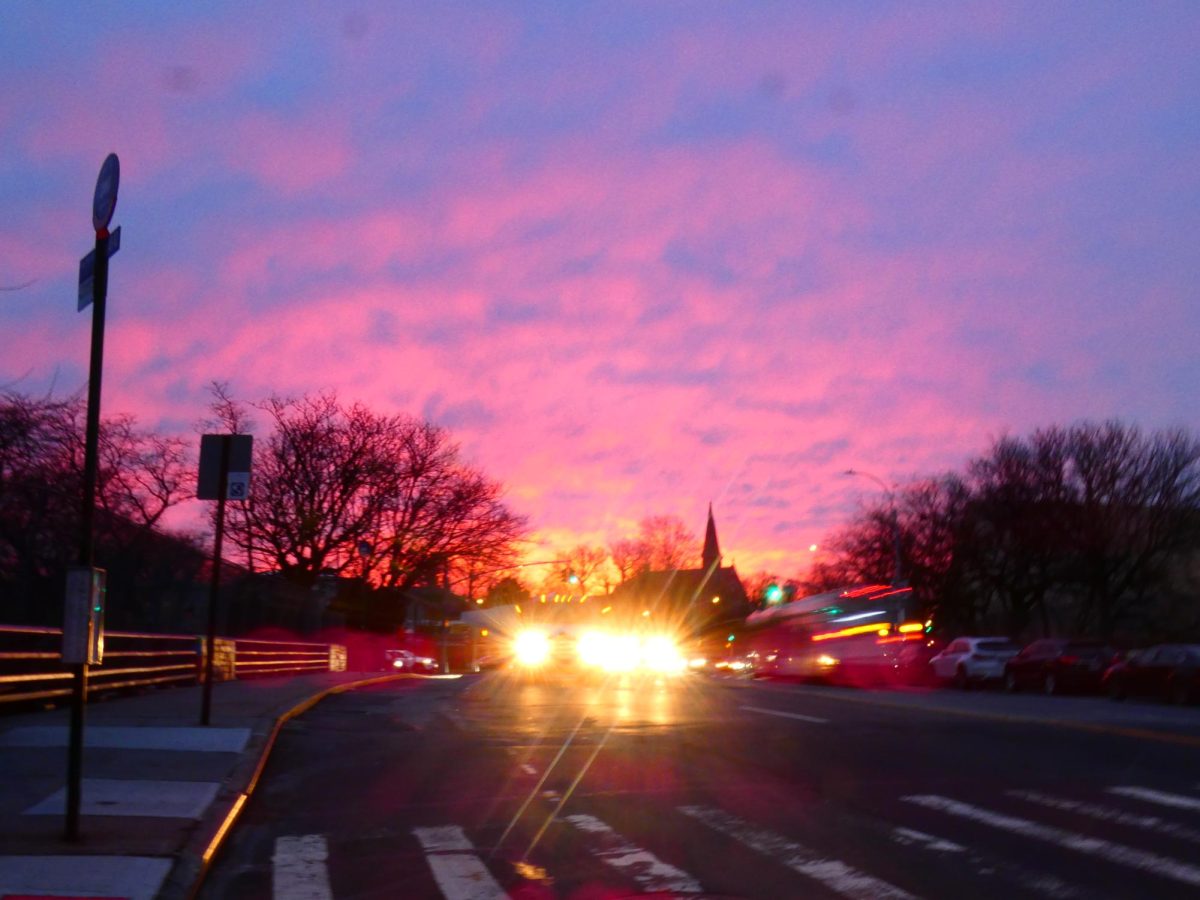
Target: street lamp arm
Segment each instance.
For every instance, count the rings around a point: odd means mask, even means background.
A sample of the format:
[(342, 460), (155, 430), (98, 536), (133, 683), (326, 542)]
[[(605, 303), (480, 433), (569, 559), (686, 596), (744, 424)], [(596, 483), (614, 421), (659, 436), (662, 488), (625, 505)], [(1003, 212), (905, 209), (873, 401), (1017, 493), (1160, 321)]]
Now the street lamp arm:
[(871, 473), (854, 469), (847, 469), (843, 474), (847, 476), (856, 476), (866, 478), (878, 484), (886, 494), (890, 516), (894, 550), (893, 584), (900, 585), (903, 579), (902, 543), (898, 512), (895, 495), (895, 486), (890, 486), (879, 477)]
[(890, 486), (879, 477), (871, 473), (851, 468), (844, 471), (843, 475), (863, 477), (873, 481), (881, 487), (890, 497), (894, 491), (894, 487)]

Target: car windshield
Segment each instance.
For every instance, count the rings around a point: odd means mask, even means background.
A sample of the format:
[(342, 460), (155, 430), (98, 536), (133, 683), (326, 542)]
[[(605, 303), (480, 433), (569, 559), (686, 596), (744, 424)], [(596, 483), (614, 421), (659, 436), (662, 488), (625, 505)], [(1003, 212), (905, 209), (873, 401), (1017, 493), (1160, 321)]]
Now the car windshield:
[(1065, 644), (1062, 648), (1062, 652), (1067, 653), (1076, 653), (1095, 654), (1108, 652), (1112, 652), (1111, 648), (1102, 642), (1092, 641), (1076, 641)]
[(1015, 653), (1019, 651), (1020, 647), (1012, 642), (1007, 640), (987, 640), (979, 642), (976, 646), (978, 650), (986, 652), (1008, 652)]

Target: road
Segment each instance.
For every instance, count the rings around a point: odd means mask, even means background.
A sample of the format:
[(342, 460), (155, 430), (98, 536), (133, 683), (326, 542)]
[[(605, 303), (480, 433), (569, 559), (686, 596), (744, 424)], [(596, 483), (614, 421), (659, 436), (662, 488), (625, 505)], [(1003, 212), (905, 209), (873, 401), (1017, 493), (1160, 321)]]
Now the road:
[(723, 897), (1194, 897), (1200, 895), (1200, 710), (1072, 697), (1010, 696), (994, 692), (869, 692), (696, 676), (675, 680), (527, 683), (498, 673), (455, 680), (418, 679), (332, 697), (284, 728), (261, 783), (200, 895), (211, 898), (609, 898), (644, 895)]

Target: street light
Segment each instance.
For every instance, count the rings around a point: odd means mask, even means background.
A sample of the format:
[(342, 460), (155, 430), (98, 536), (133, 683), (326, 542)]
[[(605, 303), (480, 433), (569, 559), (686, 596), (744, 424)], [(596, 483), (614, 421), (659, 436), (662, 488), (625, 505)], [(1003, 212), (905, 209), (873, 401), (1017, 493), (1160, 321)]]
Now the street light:
[(901, 536), (895, 499), (895, 491), (894, 486), (890, 486), (879, 477), (871, 473), (854, 469), (847, 469), (842, 474), (846, 476), (855, 476), (867, 478), (880, 486), (888, 500), (893, 537), (894, 551), (893, 585), (899, 586), (903, 580)]

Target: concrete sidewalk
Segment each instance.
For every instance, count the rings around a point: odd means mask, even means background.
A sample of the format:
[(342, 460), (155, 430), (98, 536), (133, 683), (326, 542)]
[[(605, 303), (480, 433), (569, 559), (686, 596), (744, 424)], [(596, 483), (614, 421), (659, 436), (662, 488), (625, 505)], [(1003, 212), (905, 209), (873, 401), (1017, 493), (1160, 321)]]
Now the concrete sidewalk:
[(278, 720), (328, 692), (400, 677), (346, 671), (214, 684), (210, 727), (200, 727), (201, 687), (172, 688), (89, 704), (86, 711), (80, 842), (65, 842), (65, 791), (69, 710), (60, 709), (0, 718), (0, 898), (25, 895), (176, 900), (190, 896), (224, 827), (235, 818), (269, 749)]

